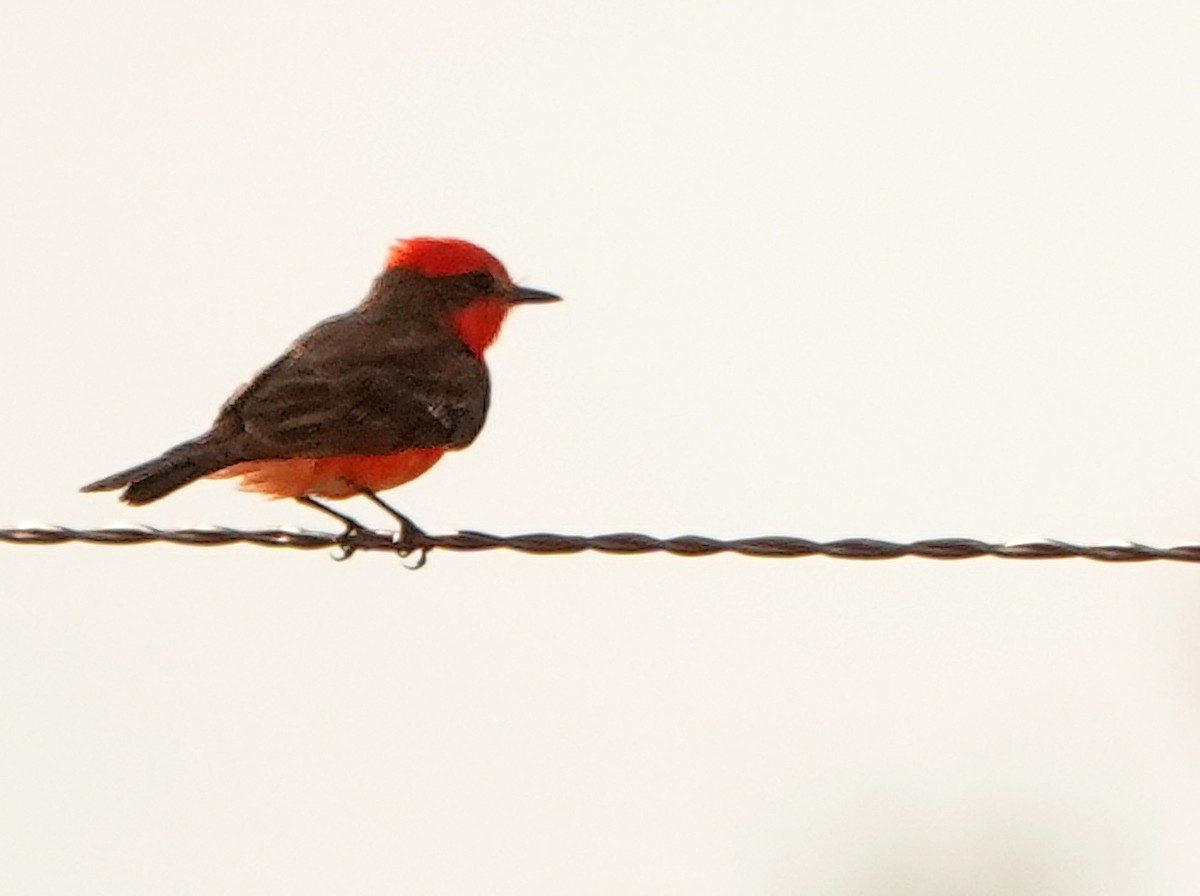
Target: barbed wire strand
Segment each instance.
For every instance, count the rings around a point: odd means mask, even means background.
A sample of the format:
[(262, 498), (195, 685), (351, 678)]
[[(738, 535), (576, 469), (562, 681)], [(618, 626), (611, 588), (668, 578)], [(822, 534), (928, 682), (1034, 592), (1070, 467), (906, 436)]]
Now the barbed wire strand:
[(904, 543), (872, 538), (849, 538), (823, 542), (788, 536), (763, 536), (726, 540), (694, 535), (660, 538), (634, 533), (616, 533), (593, 536), (534, 533), (506, 536), (470, 531), (439, 535), (416, 533), (402, 543), (397, 532), (365, 529), (339, 534), (292, 529), (242, 531), (218, 526), (169, 530), (138, 526), (83, 530), (57, 526), (31, 526), (0, 530), (0, 542), (22, 545), (53, 545), (71, 543), (110, 545), (161, 543), (194, 546), (250, 545), (307, 550), (340, 549), (346, 557), (358, 551), (386, 551), (404, 556), (416, 550), (477, 551), (505, 549), (532, 554), (570, 554), (588, 551), (616, 554), (641, 554), (663, 552), (681, 556), (704, 556), (727, 553), (758, 557), (791, 557), (822, 556), (841, 559), (878, 560), (905, 557), (950, 560), (990, 557), (1008, 559), (1054, 559), (1079, 558), (1107, 562), (1141, 562), (1163, 560), (1200, 564), (1200, 544), (1183, 544), (1162, 548), (1133, 543), (1078, 545), (1052, 539), (996, 543), (961, 537), (935, 538)]

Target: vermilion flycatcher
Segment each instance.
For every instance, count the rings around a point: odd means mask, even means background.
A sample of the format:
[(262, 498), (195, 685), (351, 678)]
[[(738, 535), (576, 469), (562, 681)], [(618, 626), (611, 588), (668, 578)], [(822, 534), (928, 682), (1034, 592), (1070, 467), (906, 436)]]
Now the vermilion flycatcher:
[(242, 476), (242, 488), (295, 499), (336, 516), (353, 529), (357, 523), (312, 498), (343, 498), (363, 494), (392, 513), (404, 525), (406, 537), (416, 530), (409, 520), (378, 499), (374, 493), (405, 483), (427, 471), (446, 451), (464, 448), (476, 438), (484, 422), (489, 402), (489, 379), (482, 353), (494, 340), (509, 309), (515, 304), (558, 301), (557, 295), (514, 285), (502, 264), (484, 249), (460, 239), (420, 237), (394, 243), (384, 269), (359, 307), (318, 324), (226, 402), (209, 432), (172, 448), (159, 457), (85, 486), (83, 492), (124, 489), (121, 499), (135, 506), (151, 502), (203, 476)]

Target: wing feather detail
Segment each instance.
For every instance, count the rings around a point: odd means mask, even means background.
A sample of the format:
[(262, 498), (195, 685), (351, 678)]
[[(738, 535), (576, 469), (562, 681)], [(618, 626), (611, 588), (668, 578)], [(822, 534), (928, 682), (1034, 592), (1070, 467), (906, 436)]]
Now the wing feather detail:
[(485, 365), (449, 334), (430, 329), (397, 336), (356, 316), (343, 315), (323, 322), (295, 343), (292, 349), (235, 394), (220, 412), (214, 428), (239, 442), (247, 459), (388, 454), (411, 448), (428, 447), (462, 448), (474, 439), (483, 425), (489, 401), (489, 382)]

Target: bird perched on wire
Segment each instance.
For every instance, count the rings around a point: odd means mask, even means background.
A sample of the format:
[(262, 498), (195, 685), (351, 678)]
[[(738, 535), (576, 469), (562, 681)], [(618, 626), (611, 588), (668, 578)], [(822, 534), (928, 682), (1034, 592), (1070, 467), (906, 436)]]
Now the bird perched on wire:
[(556, 295), (514, 284), (500, 261), (480, 247), (461, 239), (419, 237), (397, 241), (390, 249), (385, 268), (357, 308), (319, 323), (225, 402), (210, 430), (165, 452), (159, 457), (83, 486), (85, 492), (124, 489), (120, 499), (135, 506), (152, 502), (201, 477), (241, 477), (242, 487), (279, 498), (293, 498), (342, 520), (349, 534), (359, 528), (358, 522), (315, 499), (366, 496), (394, 516), (401, 525), (401, 547), (415, 548), (424, 533), (375, 494), (414, 479), (432, 467), (445, 452), (467, 447), (481, 431), (489, 404), (489, 375), (482, 354), (496, 337), (508, 311), (515, 305), (559, 301)]

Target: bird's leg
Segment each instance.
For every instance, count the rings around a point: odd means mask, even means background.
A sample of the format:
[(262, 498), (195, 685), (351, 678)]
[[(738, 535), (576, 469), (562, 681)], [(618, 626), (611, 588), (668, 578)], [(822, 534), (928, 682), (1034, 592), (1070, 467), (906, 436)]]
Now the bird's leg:
[(414, 551), (420, 551), (420, 556), (412, 569), (420, 569), (425, 563), (430, 548), (429, 536), (408, 517), (386, 503), (374, 491), (360, 486), (360, 494), (367, 498), (395, 519), (400, 527), (396, 541), (397, 549), (401, 557), (406, 557)]
[(300, 503), (318, 510), (341, 521), (347, 528), (339, 538), (339, 546), (342, 553), (333, 559), (341, 561), (349, 559), (358, 548), (348, 540), (355, 534), (362, 531), (364, 527), (356, 520), (307, 495), (294, 498)]

